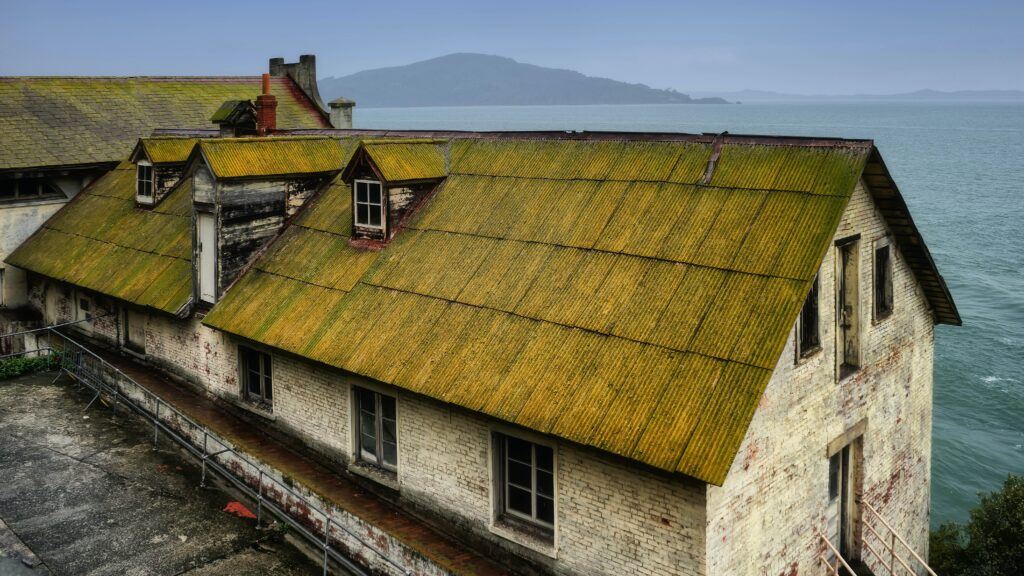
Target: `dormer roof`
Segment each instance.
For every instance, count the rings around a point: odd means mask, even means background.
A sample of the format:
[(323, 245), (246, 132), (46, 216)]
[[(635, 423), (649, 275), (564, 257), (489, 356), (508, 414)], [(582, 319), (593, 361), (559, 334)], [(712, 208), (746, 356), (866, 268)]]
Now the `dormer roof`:
[(342, 178), (350, 183), (354, 174), (367, 161), (370, 167), (381, 179), (389, 184), (394, 184), (421, 181), (442, 180), (447, 174), (445, 155), (450, 152), (447, 139), (373, 139), (362, 142), (343, 172)]
[(353, 144), (333, 137), (255, 137), (245, 138), (206, 139), (193, 149), (191, 161), (201, 155), (216, 179), (260, 179), (334, 173), (339, 172)]
[(133, 150), (129, 160), (136, 163), (140, 160), (146, 160), (155, 165), (168, 164), (183, 164), (188, 160), (193, 148), (200, 139), (194, 138), (172, 137), (151, 137), (140, 139)]

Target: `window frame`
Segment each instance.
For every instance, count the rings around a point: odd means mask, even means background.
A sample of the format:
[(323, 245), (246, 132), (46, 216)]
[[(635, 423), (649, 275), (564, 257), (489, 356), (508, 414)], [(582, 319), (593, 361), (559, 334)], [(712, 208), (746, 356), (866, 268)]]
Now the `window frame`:
[[(873, 321), (879, 322), (892, 316), (894, 309), (893, 275), (894, 271), (892, 245), (886, 241), (880, 241), (875, 244), (873, 252), (873, 276), (872, 280), (873, 302)], [(879, 253), (885, 251), (885, 260), (882, 278), (879, 278), (880, 266)], [(883, 284), (879, 285), (881, 280)]]
[[(367, 179), (354, 179), (352, 189), (352, 198), (353, 226), (360, 228), (364, 228), (378, 230), (384, 230), (386, 226), (385, 193), (385, 189), (382, 181)], [(364, 202), (359, 201), (358, 190), (359, 184), (375, 185), (379, 188), (380, 200), (379, 204), (369, 202), (369, 188), (367, 188), (367, 200)], [(369, 211), (378, 206), (380, 218), (380, 224), (376, 225), (368, 223), (359, 223), (358, 213), (360, 205), (364, 205), (368, 207), (367, 217), (371, 216)]]
[[(820, 273), (816, 273), (797, 320), (795, 339), (796, 361), (798, 363), (813, 356), (822, 349), (821, 332), (821, 319), (820, 308), (821, 304), (820, 285)], [(805, 315), (812, 300), (815, 319), (814, 324), (814, 343), (805, 343)]]
[[(353, 386), (353, 431), (354, 445), (353, 454), (358, 462), (392, 473), (397, 474), (399, 466), (398, 407), (397, 397), (370, 388), (359, 386)], [(375, 452), (371, 454), (364, 452), (363, 445), (364, 426), (362, 417), (364, 412), (363, 405), (363, 394), (369, 395), (373, 398), (374, 410), (372, 414), (373, 420), (373, 435)], [(394, 462), (388, 462), (385, 455), (384, 446), (387, 442), (384, 438), (384, 428), (386, 420), (390, 420), (393, 426), (394, 450)], [(384, 406), (386, 402), (391, 402), (393, 418), (387, 418), (384, 413)]]
[[(139, 160), (136, 165), (136, 199), (138, 203), (145, 204), (153, 204), (155, 200), (155, 170), (151, 162), (143, 160)], [(142, 182), (148, 183), (148, 194), (142, 194)], [(142, 174), (144, 170), (148, 171), (148, 179), (144, 179)]]
[[(546, 538), (553, 540), (557, 522), (558, 503), (557, 464), (557, 451), (554, 445), (502, 431), (494, 431), (492, 445), (494, 450), (495, 506), (495, 520), (501, 523), (511, 524), (513, 528), (521, 527), (537, 531)], [(509, 477), (509, 459), (518, 464), (527, 464), (523, 461), (511, 457), (509, 453), (509, 440), (529, 443), (531, 456), (530, 471), (531, 486), (527, 488), (512, 482)], [(529, 492), (531, 512), (527, 514), (510, 506), (510, 488)], [(538, 485), (538, 472), (548, 473), (551, 477), (550, 496), (542, 495)], [(538, 499), (550, 500), (551, 512), (551, 521), (539, 517)], [(541, 469), (538, 460), (538, 448), (550, 451), (550, 470)]]
[[(240, 379), (242, 387), (242, 397), (247, 401), (267, 410), (272, 413), (274, 396), (273, 381), (275, 371), (273, 358), (271, 354), (262, 350), (239, 344), (238, 348)], [(259, 392), (252, 392), (251, 387), (251, 376), (253, 371), (250, 366), (250, 359), (254, 356), (259, 359), (259, 367), (254, 371), (258, 374), (259, 382)]]
[[(58, 186), (52, 183), (45, 178), (33, 177), (0, 180), (0, 204), (6, 204), (38, 201), (67, 200), (67, 195)], [(24, 193), (22, 188), (27, 185), (33, 186), (35, 192)]]

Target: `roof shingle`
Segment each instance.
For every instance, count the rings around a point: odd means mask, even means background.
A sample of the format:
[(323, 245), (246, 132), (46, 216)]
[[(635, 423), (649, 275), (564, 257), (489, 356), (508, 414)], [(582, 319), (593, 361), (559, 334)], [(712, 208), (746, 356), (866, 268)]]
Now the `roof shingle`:
[[(255, 98), (261, 90), (259, 77), (0, 77), (0, 155), (0, 170), (119, 162), (129, 153), (139, 138), (148, 136), (156, 128), (202, 129), (216, 127), (209, 118), (226, 100)], [(288, 77), (271, 78), (271, 91), (278, 99), (277, 123), (280, 128), (328, 128), (329, 121)]]

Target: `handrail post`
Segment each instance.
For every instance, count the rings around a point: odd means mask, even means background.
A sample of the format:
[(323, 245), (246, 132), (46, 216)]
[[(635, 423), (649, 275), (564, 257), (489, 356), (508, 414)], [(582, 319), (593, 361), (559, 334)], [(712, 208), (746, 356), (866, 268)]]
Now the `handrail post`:
[(207, 466), (206, 465), (208, 455), (207, 440), (207, 431), (204, 426), (203, 444), (202, 467), (202, 472), (200, 485), (201, 489), (206, 487), (205, 483), (206, 473)]
[(895, 551), (896, 537), (894, 532), (891, 532), (890, 541), (890, 562), (889, 571), (892, 576), (895, 576), (895, 569), (896, 555)]
[(262, 507), (262, 503), (263, 473), (262, 469), (259, 469), (258, 480), (258, 486), (257, 509), (257, 529), (261, 523)]
[(157, 449), (159, 426), (160, 400), (159, 397), (155, 397), (155, 406), (154, 429), (154, 445), (153, 450), (156, 451)]
[(328, 576), (328, 561), (329, 539), (331, 519), (326, 510), (325, 510), (324, 514), (326, 521), (324, 535), (324, 558), (323, 575)]

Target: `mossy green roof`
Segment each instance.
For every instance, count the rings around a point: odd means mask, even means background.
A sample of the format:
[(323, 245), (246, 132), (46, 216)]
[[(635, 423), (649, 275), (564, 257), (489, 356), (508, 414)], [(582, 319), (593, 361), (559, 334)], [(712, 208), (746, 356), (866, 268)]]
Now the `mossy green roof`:
[(371, 160), (383, 179), (389, 183), (396, 183), (423, 180), (442, 179), (445, 175), (445, 142), (436, 140), (377, 140), (366, 140), (360, 148)]
[(199, 139), (183, 137), (150, 137), (140, 139), (133, 153), (133, 159), (141, 153), (154, 164), (176, 164), (186, 162)]
[[(149, 136), (155, 128), (195, 129), (216, 129), (210, 118), (226, 100), (253, 99), (260, 93), (260, 77), (0, 77), (0, 170), (118, 162), (128, 155), (139, 138)], [(277, 97), (277, 124), (279, 128), (329, 128), (328, 119), (293, 81), (285, 77), (271, 78), (271, 93)]]
[[(152, 209), (138, 207), (135, 201), (136, 175), (132, 161), (124, 161), (85, 189), (47, 221), (43, 226), (6, 259), (9, 264), (132, 303), (173, 314), (180, 313), (188, 304), (192, 291), (191, 261), (192, 191), (190, 178), (183, 178), (165, 199)], [(226, 162), (229, 169), (246, 175), (271, 174), (284, 162), (294, 158), (299, 161), (287, 163), (288, 174), (300, 173), (304, 170), (333, 171), (348, 161), (358, 142), (354, 139), (310, 138), (263, 138), (254, 147), (251, 139), (220, 139), (211, 149), (213, 158)], [(183, 138), (156, 137), (140, 139), (136, 151), (145, 150), (154, 163), (182, 163), (191, 156), (189, 151), (209, 143), (205, 140)]]
[(388, 246), (377, 252), (350, 244), (351, 192), (339, 179), (323, 192), (267, 250), (204, 319), (208, 325), (320, 362), (516, 424), (716, 484), (722, 483), (871, 149), (870, 143), (751, 143), (726, 139), (709, 184), (702, 183), (713, 148), (710, 142), (482, 138), (451, 141), (451, 171), (433, 196)]
[(172, 314), (179, 313), (187, 304), (191, 295), (191, 222), (192, 200), (190, 180), (186, 179), (153, 209), (137, 208), (135, 200), (135, 169), (130, 162), (125, 161), (86, 188), (52, 217), (5, 260), (8, 264), (126, 301)]
[(340, 171), (350, 154), (348, 140), (344, 142), (334, 137), (254, 137), (252, 138), (208, 139), (201, 141), (194, 153), (201, 153), (214, 176), (219, 179), (254, 178), (335, 172)]

